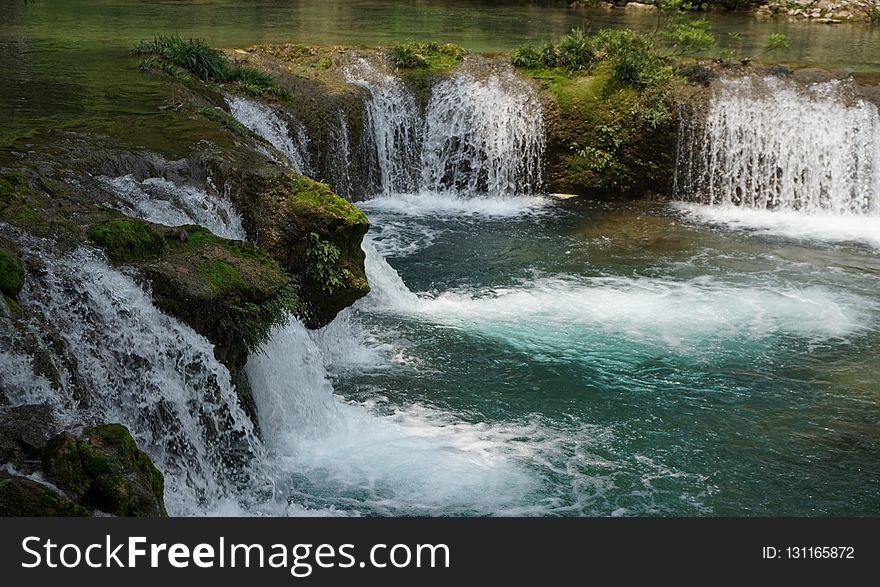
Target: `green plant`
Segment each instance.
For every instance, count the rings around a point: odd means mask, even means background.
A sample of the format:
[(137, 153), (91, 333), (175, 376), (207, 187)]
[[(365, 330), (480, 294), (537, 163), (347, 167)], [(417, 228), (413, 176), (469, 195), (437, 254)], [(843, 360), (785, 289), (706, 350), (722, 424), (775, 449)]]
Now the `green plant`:
[(212, 48), (202, 39), (193, 39), (185, 40), (178, 36), (168, 36), (160, 35), (149, 41), (141, 41), (135, 49), (135, 53), (162, 58), (178, 66), (186, 69), (202, 80), (219, 80), (225, 78), (228, 68), (227, 60), (221, 52)]
[(406, 69), (424, 67), (428, 67), (428, 62), (423, 56), (419, 54), (417, 48), (412, 45), (397, 45), (392, 48), (391, 57), (392, 62), (398, 67)]
[(553, 43), (544, 43), (539, 50), (541, 64), (545, 67), (559, 67), (559, 56), (558, 49)]
[(657, 50), (655, 45), (649, 36), (630, 29), (603, 29), (596, 37), (596, 44), (610, 65), (613, 79), (619, 82), (644, 87), (654, 84), (664, 83), (670, 80), (672, 76), (672, 70), (667, 61)]
[(270, 74), (246, 66), (230, 64), (224, 53), (210, 47), (204, 40), (198, 39), (185, 40), (178, 36), (166, 36), (160, 35), (149, 41), (142, 41), (134, 48), (134, 53), (145, 56), (140, 65), (141, 70), (159, 69), (181, 82), (189, 82), (193, 76), (204, 81), (233, 84), (246, 93), (257, 96), (283, 98), (289, 97), (289, 91), (275, 83), (274, 79)]
[(577, 71), (589, 68), (595, 58), (595, 52), (591, 38), (585, 34), (583, 30), (577, 28), (561, 39), (557, 46), (558, 65), (572, 71)]
[(705, 19), (692, 20), (685, 18), (676, 18), (662, 32), (662, 36), (669, 44), (675, 55), (686, 55), (708, 50), (715, 44), (715, 36), (711, 33), (709, 22)]
[(539, 67), (541, 64), (541, 53), (531, 45), (527, 45), (514, 49), (511, 55), (511, 62), (515, 67), (523, 69), (531, 69)]
[(340, 250), (334, 243), (323, 239), (317, 233), (313, 232), (309, 234), (309, 246), (306, 252), (307, 270), (310, 277), (317, 281), (325, 292), (330, 293), (347, 282), (351, 277), (351, 273), (345, 268), (339, 266)]
[(466, 49), (454, 44), (443, 44), (436, 42), (419, 43), (413, 42), (398, 44), (392, 47), (390, 58), (394, 65), (403, 69), (430, 68), (435, 69), (450, 69), (459, 63), (467, 53)]

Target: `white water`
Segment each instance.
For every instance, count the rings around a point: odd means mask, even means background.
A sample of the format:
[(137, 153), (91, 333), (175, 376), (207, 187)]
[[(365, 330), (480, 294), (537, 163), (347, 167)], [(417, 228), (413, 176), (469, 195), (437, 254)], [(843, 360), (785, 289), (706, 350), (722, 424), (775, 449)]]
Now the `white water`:
[(732, 205), (709, 205), (686, 202), (674, 203), (674, 208), (695, 220), (732, 229), (745, 230), (751, 234), (777, 236), (800, 240), (812, 240), (830, 242), (861, 242), (880, 249), (880, 217), (863, 215), (805, 214), (797, 211), (750, 209)]
[(189, 224), (197, 224), (224, 238), (235, 240), (247, 240), (240, 216), (227, 198), (211, 196), (203, 190), (190, 186), (175, 184), (163, 178), (149, 178), (140, 182), (130, 175), (113, 178), (102, 176), (97, 179), (115, 193), (120, 202), (120, 211), (128, 215), (166, 226), (179, 226)]
[(668, 349), (688, 353), (701, 353), (710, 346), (718, 346), (729, 340), (757, 341), (772, 336), (795, 336), (814, 344), (834, 339), (845, 339), (872, 327), (871, 313), (878, 308), (862, 297), (817, 286), (797, 286), (769, 281), (763, 284), (728, 282), (706, 277), (682, 281), (634, 277), (586, 277), (563, 275), (533, 279), (516, 286), (474, 291), (447, 291), (435, 296), (413, 293), (371, 243), (365, 243), (367, 275), (372, 287), (372, 294), (358, 304), (372, 312), (399, 314), (499, 337), (513, 344), (539, 345), (552, 350), (565, 340), (591, 338), (597, 333), (623, 337), (628, 340), (660, 345)]
[(433, 87), (427, 111), (421, 165), (421, 186), (430, 191), (476, 194), (510, 195), (531, 191), (540, 186), (544, 143), (544, 130), (542, 108), (538, 97), (529, 84), (508, 68), (499, 68), (487, 73), (472, 68), (459, 70)]
[(391, 73), (383, 71), (362, 58), (356, 65), (347, 69), (345, 73), (347, 82), (367, 89), (371, 96), (366, 107), (367, 127), (372, 130), (380, 174), (380, 193), (387, 194), (412, 191), (417, 188), (420, 145), (423, 129), (423, 122), (414, 97), (401, 79)]
[(718, 209), (685, 208), (697, 218), (787, 236), (839, 241), (858, 240), (876, 244), (880, 238), (880, 116), (875, 105), (855, 97), (845, 82), (834, 81), (804, 86), (776, 78), (760, 79), (752, 76), (721, 80), (710, 100), (707, 113), (685, 121), (680, 138), (676, 180), (678, 198)]
[[(337, 507), (353, 513), (422, 514), (469, 511), (478, 514), (501, 514), (520, 503), (539, 486), (539, 480), (519, 460), (536, 447), (509, 441), (523, 434), (522, 426), (496, 426), (469, 423), (428, 406), (416, 405), (398, 407), (388, 413), (374, 403), (354, 404), (335, 397), (324, 366), (333, 353), (315, 342), (338, 340), (323, 333), (311, 335), (297, 320), (286, 325), (275, 329), (261, 351), (252, 355), (247, 367), (260, 424), (271, 452), (268, 462), (276, 482), (276, 495), (313, 508)], [(348, 349), (360, 344), (346, 331), (345, 341)], [(369, 361), (378, 360), (376, 354), (369, 354)]]
[[(225, 498), (237, 482), (259, 485), (250, 468), (252, 460), (262, 449), (254, 436), (252, 424), (240, 407), (227, 369), (214, 358), (212, 346), (191, 329), (154, 308), (150, 297), (128, 276), (108, 265), (99, 253), (83, 248), (59, 258), (52, 253), (53, 243), (33, 241), (35, 260), (43, 269), (39, 283), (29, 278), (21, 300), (29, 313), (50, 320), (63, 342), (62, 355), (71, 369), (62, 376), (63, 389), (53, 389), (44, 378), (34, 377), (29, 384), (12, 381), (19, 391), (13, 399), (16, 403), (45, 402), (56, 407), (63, 422), (121, 422), (129, 428), (141, 448), (148, 452), (165, 476), (165, 499), (169, 512), (176, 515), (196, 514)], [(0, 362), (4, 383), (14, 369), (24, 367), (24, 360), (2, 356)]]
[(230, 110), (230, 114), (249, 129), (266, 140), (282, 154), (297, 173), (309, 175), (311, 171), (309, 163), (309, 138), (303, 125), (297, 121), (291, 119), (288, 113), (288, 123), (274, 110), (268, 105), (259, 101), (232, 94), (226, 94), (225, 98)]
[(367, 88), (370, 94), (366, 115), (372, 134), (380, 171), (379, 196), (390, 197), (421, 192), (446, 194), (455, 197), (479, 195), (501, 196), (536, 192), (541, 189), (544, 130), (542, 110), (534, 89), (506, 66), (466, 61), (449, 77), (438, 82), (432, 90), (425, 115), (421, 113), (414, 97), (404, 82), (394, 74), (382, 71), (364, 59), (346, 71), (347, 82)]

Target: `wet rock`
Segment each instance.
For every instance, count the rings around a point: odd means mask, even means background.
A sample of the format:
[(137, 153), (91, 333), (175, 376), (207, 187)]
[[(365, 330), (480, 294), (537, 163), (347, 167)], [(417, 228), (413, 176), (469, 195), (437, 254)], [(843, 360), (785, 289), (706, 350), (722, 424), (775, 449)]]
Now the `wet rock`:
[(0, 471), (0, 517), (89, 517), (93, 515), (90, 510), (73, 502), (47, 486), (27, 478)]
[(9, 463), (17, 470), (31, 472), (38, 467), (42, 459), (42, 455), (49, 438), (57, 431), (57, 423), (49, 406), (45, 405), (22, 405), (24, 406), (6, 407), (0, 408), (0, 463)]
[(146, 454), (139, 450), (127, 429), (119, 424), (105, 424), (85, 429), (79, 439), (67, 431), (52, 438), (47, 447), (44, 458), (44, 467), (47, 478), (78, 503), (109, 513), (120, 516), (154, 517), (167, 515), (164, 504), (164, 478)]

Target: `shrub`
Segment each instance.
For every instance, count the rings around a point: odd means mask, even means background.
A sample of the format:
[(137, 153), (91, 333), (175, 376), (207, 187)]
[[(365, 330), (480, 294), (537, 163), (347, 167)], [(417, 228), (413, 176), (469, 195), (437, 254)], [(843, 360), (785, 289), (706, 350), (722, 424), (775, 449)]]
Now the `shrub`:
[(149, 41), (140, 41), (133, 53), (146, 56), (139, 67), (143, 69), (160, 69), (181, 82), (190, 82), (190, 74), (204, 81), (235, 84), (240, 90), (255, 96), (284, 98), (289, 96), (288, 90), (276, 84), (273, 77), (269, 74), (246, 66), (232, 65), (221, 51), (211, 48), (204, 40), (198, 39), (185, 40), (178, 36), (164, 36), (160, 35)]
[(672, 75), (672, 71), (666, 60), (657, 50), (651, 38), (634, 30), (603, 29), (596, 37), (596, 45), (610, 65), (613, 79), (621, 83), (627, 83), (643, 87), (668, 81)]
[(392, 49), (390, 57), (395, 66), (405, 69), (424, 68), (446, 69), (451, 68), (458, 64), (467, 53), (465, 49), (457, 45), (449, 43), (443, 44), (436, 42), (418, 43), (412, 42), (395, 45)]
[(710, 49), (715, 43), (715, 37), (710, 31), (710, 25), (706, 19), (691, 20), (685, 19), (677, 19), (668, 25), (663, 32), (663, 37), (671, 46), (675, 54), (682, 55), (696, 53)]
[(595, 58), (595, 54), (591, 38), (584, 33), (582, 29), (573, 29), (569, 34), (562, 38), (557, 47), (558, 59), (559, 66), (563, 67), (571, 71), (576, 71), (586, 69), (591, 65)]
[(515, 48), (511, 55), (511, 62), (515, 67), (523, 69), (530, 69), (539, 67), (541, 64), (541, 53), (531, 45)]
[(559, 53), (557, 47), (551, 43), (544, 43), (539, 50), (541, 66), (550, 67), (559, 67)]
[(419, 54), (416, 47), (410, 44), (404, 45), (397, 45), (392, 48), (391, 57), (392, 62), (398, 67), (407, 69), (423, 67), (428, 67), (428, 62), (423, 56)]

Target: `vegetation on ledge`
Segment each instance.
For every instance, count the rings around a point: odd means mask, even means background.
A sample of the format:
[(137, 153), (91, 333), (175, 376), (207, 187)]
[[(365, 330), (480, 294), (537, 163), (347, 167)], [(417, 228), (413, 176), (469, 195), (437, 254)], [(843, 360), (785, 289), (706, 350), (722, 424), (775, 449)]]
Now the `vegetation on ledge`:
[(211, 48), (204, 40), (198, 39), (185, 40), (177, 36), (165, 36), (159, 35), (151, 41), (141, 41), (134, 50), (136, 54), (145, 56), (140, 67), (145, 70), (157, 69), (182, 82), (190, 82), (193, 76), (203, 81), (229, 85), (233, 88), (255, 96), (267, 98), (286, 98), (290, 96), (289, 91), (277, 84), (271, 74), (249, 67), (232, 64), (221, 51)]
[(538, 80), (552, 97), (552, 106), (548, 108), (550, 185), (556, 191), (603, 196), (637, 193), (669, 183), (671, 170), (671, 142), (674, 136), (672, 88), (676, 82), (669, 60), (659, 52), (650, 38), (636, 31), (608, 29), (590, 37), (577, 29), (555, 44), (547, 44), (539, 49), (525, 47), (512, 52), (511, 61), (525, 75)]
[(467, 50), (457, 45), (449, 43), (445, 44), (434, 42), (421, 43), (410, 42), (398, 44), (391, 48), (390, 59), (395, 66), (402, 69), (428, 69), (436, 73), (453, 69), (467, 54)]
[(336, 194), (325, 184), (294, 174), (285, 172), (268, 175), (250, 174), (236, 180), (242, 185), (237, 206), (257, 236), (257, 242), (287, 271), (298, 278), (299, 292), (305, 311), (301, 316), (307, 326), (314, 328), (328, 324), (338, 312), (369, 292), (364, 267), (364, 254), (360, 244), (369, 227), (368, 219), (356, 206)]

